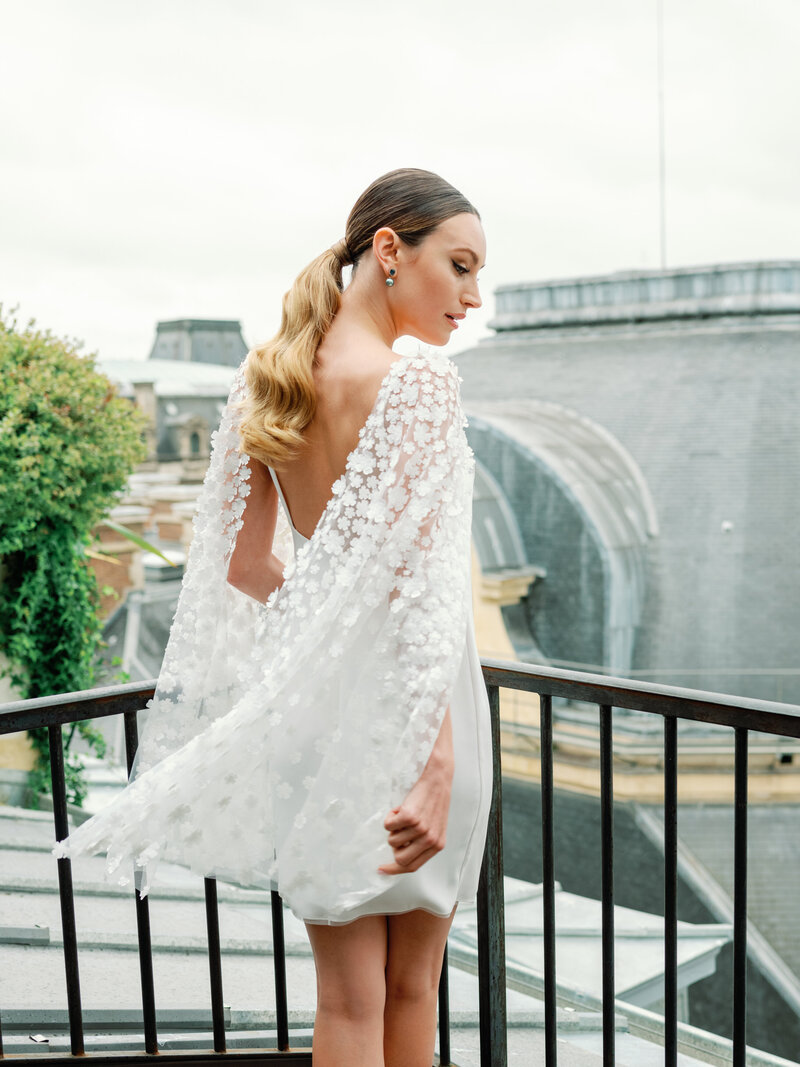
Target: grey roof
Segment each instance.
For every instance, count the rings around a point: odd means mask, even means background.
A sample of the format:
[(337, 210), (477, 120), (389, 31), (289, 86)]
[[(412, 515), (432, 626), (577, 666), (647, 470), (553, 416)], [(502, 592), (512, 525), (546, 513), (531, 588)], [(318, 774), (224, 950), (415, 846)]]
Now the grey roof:
[[(748, 934), (748, 1043), (795, 1061), (800, 1044), (800, 1014), (798, 1010), (799, 977), (786, 973), (785, 955), (762, 947), (764, 910), (754, 913), (748, 896), (750, 927)], [(637, 803), (614, 801), (614, 905), (663, 916), (664, 898), (664, 871), (663, 834), (653, 833), (650, 824), (662, 818), (663, 808), (644, 808)], [(601, 807), (599, 798), (558, 788), (554, 792), (555, 876), (565, 891), (584, 898), (601, 899), (602, 842)], [(506, 874), (528, 881), (539, 882), (542, 869), (541, 834), (541, 789), (539, 783), (503, 776), (503, 845)], [(680, 860), (687, 842), (692, 851), (693, 824), (709, 810), (699, 805), (681, 804), (679, 810), (678, 918), (696, 924), (731, 923), (732, 909), (724, 877), (722, 890), (714, 897)], [(773, 831), (767, 825), (772, 805), (749, 805), (748, 815), (751, 820), (749, 882), (771, 879), (785, 896), (778, 910), (782, 917), (797, 902), (792, 863), (782, 873), (773, 872), (783, 847), (790, 847), (791, 808), (786, 807), (785, 827), (777, 834), (780, 844), (771, 846), (769, 840), (754, 842), (754, 837), (768, 838)], [(689, 997), (689, 1022), (698, 1027), (731, 1036), (732, 951), (730, 944), (720, 951), (715, 976), (693, 984)], [(713, 847), (725, 864), (725, 850), (732, 852), (732, 829), (723, 814), (715, 825), (708, 823), (708, 839), (717, 834)], [(706, 863), (700, 845), (696, 854)], [(718, 861), (711, 859), (706, 870)]]
[[(759, 930), (796, 976), (800, 976), (800, 913), (797, 900), (797, 888), (800, 884), (800, 851), (798, 847), (798, 805), (767, 804), (761, 805), (750, 804), (748, 808), (748, 914)], [(682, 805), (679, 814), (679, 836), (693, 855), (707, 870), (720, 888), (732, 901), (734, 884), (733, 864), (734, 810), (732, 805)]]
[(622, 271), (606, 275), (504, 285), (496, 290), (497, 312), (489, 327), (499, 330), (550, 328), (554, 326), (594, 324), (601, 322), (639, 322), (668, 319), (685, 319), (721, 316), (800, 312), (800, 261), (782, 260), (641, 271)]
[(157, 397), (212, 397), (226, 400), (236, 372), (229, 366), (199, 363), (187, 364), (166, 359), (128, 360), (98, 359), (98, 367), (109, 379), (118, 384), (123, 395), (133, 395), (133, 383), (152, 383)]
[[(567, 892), (556, 882), (555, 891), (558, 983), (561, 996), (566, 998), (572, 993), (600, 1001), (602, 994), (602, 902)], [(617, 999), (656, 1011), (664, 996), (664, 925), (658, 916), (615, 905), (615, 991)], [(505, 880), (506, 970), (517, 988), (540, 992), (544, 965), (543, 893), (542, 886), (509, 877)], [(732, 928), (729, 924), (711, 923), (697, 924), (678, 921), (678, 989), (683, 991), (700, 979), (713, 975), (719, 950), (732, 939)], [(462, 905), (458, 911), (451, 939), (451, 954), (462, 945), (477, 947), (477, 924), (472, 918), (474, 906)]]
[(150, 355), (150, 359), (186, 361), (224, 365), (235, 368), (240, 364), (248, 349), (242, 337), (239, 320), (182, 319), (158, 322), (155, 340)]
[[(13, 989), (7, 982), (3, 1004), (3, 1044), (6, 1054), (70, 1052), (64, 986), (63, 939), (50, 814), (0, 807), (0, 885), (4, 906), (1, 940), (5, 974), (13, 977)], [(72, 865), (87, 1052), (142, 1050), (141, 999), (133, 891), (104, 881), (104, 859), (80, 856)], [(164, 861), (159, 866), (159, 884), (148, 897), (161, 1049), (209, 1047), (211, 1023), (208, 994), (207, 935), (202, 878)], [(260, 1048), (276, 1046), (270, 899), (266, 891), (240, 889), (219, 881), (218, 894), (228, 1048)], [(510, 965), (521, 981), (507, 990), (509, 1063), (543, 1063), (543, 1019), (540, 976), (529, 966), (541, 939), (535, 921), (536, 888), (507, 880), (506, 896), (512, 927), (507, 947), (523, 959)], [(475, 908), (458, 908), (451, 937), (449, 975), (452, 1049), (462, 1067), (479, 1066), (478, 981), (475, 964)], [(294, 1049), (310, 1045), (316, 994), (313, 962), (304, 925), (286, 910), (284, 914), (290, 1037)], [(598, 1011), (583, 1007), (558, 1011), (559, 1063), (564, 1067), (599, 1067), (602, 1063), (602, 1018)], [(630, 954), (630, 965), (621, 967), (622, 982), (632, 969), (658, 980), (661, 968), (658, 951), (630, 952), (649, 940), (630, 928), (629, 921), (648, 923), (649, 919), (617, 908), (621, 962)], [(645, 1067), (663, 1062), (663, 1051), (657, 1044), (633, 1035), (621, 1015), (616, 1021), (617, 1062)], [(578, 931), (580, 940), (597, 944), (597, 905), (560, 894), (572, 927), (559, 942), (560, 959), (575, 951), (575, 916), (586, 929)], [(691, 980), (694, 960), (702, 963), (703, 941), (720, 940), (681, 924), (681, 952), (695, 958), (681, 959), (681, 979)], [(711, 1035), (695, 1035), (699, 1046), (721, 1046)], [(684, 1054), (680, 1063), (694, 1067), (702, 1062)], [(585, 975), (571, 967), (580, 987)], [(765, 1065), (773, 1061), (759, 1057), (754, 1062)]]
[[(491, 405), (493, 421), (505, 418), (510, 443), (503, 449), (471, 428), (470, 439), (476, 454), (502, 486), (514, 508), (531, 562), (538, 565), (537, 545), (562, 540), (567, 521), (587, 523), (585, 516), (574, 516), (560, 497), (552, 516), (543, 505), (557, 496), (521, 454), (525, 447), (518, 424), (521, 402), (559, 404), (575, 420), (588, 419), (612, 438), (640, 472), (656, 511), (659, 535), (649, 539), (643, 612), (632, 653), (632, 669), (669, 683), (793, 702), (800, 701), (798, 651), (800, 624), (800, 420), (800, 314), (507, 331), (457, 356), (466, 410)], [(608, 665), (608, 646), (596, 638), (608, 609), (592, 600), (606, 596), (601, 560), (586, 532), (563, 547), (558, 567), (575, 566), (577, 577), (538, 615), (537, 641), (549, 658)], [(533, 587), (535, 596), (557, 588), (559, 568), (546, 561), (547, 579)], [(528, 485), (527, 516), (520, 513), (524, 485)], [(582, 581), (575, 561), (587, 554)]]

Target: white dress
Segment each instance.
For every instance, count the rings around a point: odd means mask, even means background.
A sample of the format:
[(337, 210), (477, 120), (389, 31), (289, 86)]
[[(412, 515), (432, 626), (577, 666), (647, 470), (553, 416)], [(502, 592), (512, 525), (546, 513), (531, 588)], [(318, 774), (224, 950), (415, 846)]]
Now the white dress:
[[(491, 793), (491, 752), (488, 705), (472, 627), (470, 576), (471, 511), (474, 458), (466, 440), (457, 373), (446, 357), (401, 356), (391, 366), (312, 538), (303, 539), (280, 514), (273, 550), (286, 561), (283, 584), (262, 605), (227, 583), (228, 565), (251, 491), (249, 459), (239, 452), (238, 424), (245, 379), (240, 373), (222, 418), (197, 511), (188, 564), (154, 699), (142, 722), (134, 780), (112, 803), (56, 846), (60, 857), (107, 850), (107, 875), (148, 893), (162, 858), (185, 864), (197, 873), (277, 888), (294, 914), (310, 922), (344, 923), (364, 915), (424, 909), (442, 916), (476, 894)], [(394, 859), (383, 823), (390, 810), (400, 805), (426, 765), (449, 706), (453, 725), (455, 768), (446, 847), (416, 872), (390, 877), (377, 870)]]
[[(334, 925), (368, 915), (401, 913), (421, 908), (439, 916), (448, 916), (456, 903), (473, 901), (476, 896), (491, 798), (492, 774), (490, 711), (474, 634), (473, 618), (470, 612), (465, 635), (464, 648), (450, 702), (454, 753), (454, 771), (445, 848), (416, 871), (401, 875), (386, 876), (387, 888), (364, 904), (349, 911), (345, 919), (332, 920), (319, 917), (300, 916), (307, 921)], [(308, 541), (294, 526), (278, 478), (272, 469), (268, 468), (279, 497), (297, 551)]]

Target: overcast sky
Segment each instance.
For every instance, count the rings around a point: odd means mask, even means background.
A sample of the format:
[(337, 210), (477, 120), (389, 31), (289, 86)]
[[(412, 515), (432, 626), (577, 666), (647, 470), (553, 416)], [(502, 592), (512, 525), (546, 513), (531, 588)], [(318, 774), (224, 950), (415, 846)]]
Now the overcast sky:
[[(484, 307), (451, 343), (454, 351), (485, 335), (497, 284), (659, 266), (657, 0), (284, 0), (0, 0), (0, 303), (58, 334), (81, 339), (105, 358), (146, 358), (160, 318), (239, 318), (248, 345), (268, 338), (278, 325), (281, 295), (304, 264), (341, 236), (352, 201), (374, 177), (399, 165), (436, 170), (461, 189), (483, 213), (489, 263), (482, 275)], [(668, 264), (672, 266), (767, 258), (800, 258), (800, 0), (664, 0)]]

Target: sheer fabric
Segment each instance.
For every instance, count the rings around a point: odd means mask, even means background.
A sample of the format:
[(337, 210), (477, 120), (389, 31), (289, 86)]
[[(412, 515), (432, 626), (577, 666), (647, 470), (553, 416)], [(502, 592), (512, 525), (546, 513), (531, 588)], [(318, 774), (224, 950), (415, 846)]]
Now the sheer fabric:
[[(56, 851), (61, 855), (108, 850), (108, 871), (124, 884), (132, 863), (145, 894), (161, 857), (184, 863), (199, 873), (227, 876), (245, 884), (275, 884), (296, 914), (335, 921), (382, 892), (388, 881), (376, 868), (392, 858), (383, 824), (389, 809), (399, 804), (424, 769), (447, 707), (464, 648), (470, 601), (469, 554), (473, 457), (466, 440), (456, 369), (442, 356), (403, 356), (393, 363), (314, 534), (285, 565), (285, 582), (263, 606), (226, 584), (227, 565), (248, 499), (249, 460), (237, 452), (237, 401), (243, 393), (239, 377), (218, 432), (197, 515), (188, 567), (155, 697), (144, 724), (134, 780), (112, 804), (75, 831)], [(278, 540), (289, 547), (288, 527), (282, 517)]]

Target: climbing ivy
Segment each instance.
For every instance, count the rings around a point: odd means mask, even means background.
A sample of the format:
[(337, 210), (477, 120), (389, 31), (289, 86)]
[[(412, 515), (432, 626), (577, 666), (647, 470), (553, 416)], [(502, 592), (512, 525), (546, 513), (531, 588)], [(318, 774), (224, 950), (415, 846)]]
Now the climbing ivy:
[[(144, 458), (144, 418), (95, 367), (94, 358), (80, 354), (80, 345), (38, 329), (33, 321), (22, 329), (0, 309), (0, 562), (3, 570), (0, 586), (0, 647), (10, 663), (5, 673), (25, 698), (91, 688), (101, 630), (98, 612), (99, 598), (94, 573), (87, 560), (92, 528), (108, 513), (137, 463)], [(86, 793), (80, 757), (69, 749), (75, 736), (81, 736), (101, 756), (105, 749), (103, 737), (89, 722), (64, 729), (69, 800), (80, 805)], [(34, 794), (50, 788), (47, 728), (30, 731), (37, 757), (31, 780)]]

